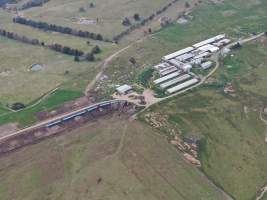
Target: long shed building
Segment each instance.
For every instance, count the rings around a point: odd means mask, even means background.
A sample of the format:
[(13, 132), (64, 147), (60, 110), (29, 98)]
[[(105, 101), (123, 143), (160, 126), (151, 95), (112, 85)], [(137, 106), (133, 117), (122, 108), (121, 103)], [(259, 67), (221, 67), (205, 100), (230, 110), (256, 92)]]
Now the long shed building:
[(194, 48), (192, 47), (187, 47), (187, 48), (180, 50), (171, 54), (167, 55), (163, 57), (163, 60), (169, 60), (175, 58), (179, 56), (190, 52), (194, 50)]
[(188, 87), (195, 84), (199, 81), (197, 78), (192, 78), (194, 79), (191, 79), (183, 83), (171, 88), (167, 90), (167, 93), (172, 94)]
[(158, 79), (154, 80), (154, 84), (159, 84), (169, 80), (176, 77), (180, 75), (181, 73), (182, 72), (178, 71), (173, 73)]
[(227, 36), (224, 34), (220, 34), (222, 35), (218, 35), (209, 39), (203, 41), (193, 45), (194, 48), (198, 48), (203, 46), (209, 44), (213, 43), (217, 41), (225, 38)]
[(171, 86), (184, 81), (192, 77), (190, 76), (192, 75), (186, 74), (183, 75), (178, 77), (167, 82), (160, 85), (161, 90), (162, 89), (165, 89)]

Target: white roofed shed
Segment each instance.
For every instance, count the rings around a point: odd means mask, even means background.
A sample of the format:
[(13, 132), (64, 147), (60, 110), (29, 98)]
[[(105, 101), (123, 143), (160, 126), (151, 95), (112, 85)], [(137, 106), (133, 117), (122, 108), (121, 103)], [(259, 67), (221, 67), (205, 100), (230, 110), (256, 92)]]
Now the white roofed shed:
[(208, 61), (206, 62), (202, 64), (201, 63), (201, 68), (205, 70), (210, 68), (211, 66), (212, 68), (213, 63), (210, 61)]
[(127, 85), (123, 85), (117, 88), (116, 89), (117, 92), (121, 95), (125, 95), (126, 94), (133, 89), (131, 86)]
[(171, 54), (167, 55), (163, 57), (163, 60), (169, 60), (175, 58), (179, 56), (190, 52), (194, 50), (194, 48), (192, 47), (187, 47), (187, 48), (180, 50)]
[(171, 79), (176, 77), (180, 75), (182, 73), (180, 72), (175, 72), (173, 73), (158, 79), (154, 80), (154, 84), (159, 84)]
[(209, 44), (213, 43), (217, 41), (225, 38), (227, 36), (224, 34), (220, 34), (222, 35), (218, 35), (209, 39), (203, 41), (193, 45), (194, 48), (198, 48), (203, 46)]
[(198, 83), (199, 80), (195, 78), (191, 79), (183, 83), (171, 88), (167, 90), (167, 93), (172, 94), (179, 91), (184, 89), (188, 87), (197, 83)]

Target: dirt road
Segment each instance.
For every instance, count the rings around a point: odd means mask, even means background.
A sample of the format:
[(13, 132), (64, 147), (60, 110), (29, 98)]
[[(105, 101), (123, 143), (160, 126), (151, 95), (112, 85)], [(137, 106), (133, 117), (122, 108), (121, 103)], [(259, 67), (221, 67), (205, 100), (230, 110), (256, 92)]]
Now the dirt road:
[[(159, 98), (157, 99), (152, 103), (146, 106), (146, 108), (142, 110), (138, 113), (133, 116), (135, 118), (141, 113), (143, 112), (153, 105), (154, 105), (161, 102), (166, 100), (177, 96), (193, 89), (200, 86), (211, 76), (215, 73), (220, 66), (219, 60), (220, 58), (221, 52), (222, 54), (223, 49), (212, 56), (212, 60), (215, 62), (215, 66), (211, 72), (208, 75), (201, 79), (201, 81), (195, 85), (192, 86), (186, 89), (169, 96), (163, 98)], [(247, 38), (238, 41), (238, 42), (243, 45), (244, 44), (257, 39), (263, 36), (264, 34), (265, 33), (260, 33), (260, 34)], [(224, 47), (225, 48), (229, 48), (237, 43), (235, 42), (233, 42)]]
[(98, 65), (97, 68), (99, 67), (101, 68), (99, 73), (96, 76), (88, 85), (86, 88), (85, 93), (86, 96), (92, 88), (93, 89), (94, 86), (99, 79), (100, 81), (100, 79), (103, 74), (105, 70), (113, 59), (117, 57), (120, 54), (124, 52), (135, 44), (142, 42), (147, 36), (144, 36), (144, 37), (136, 41), (121, 49), (117, 51), (111, 55)]
[(109, 100), (111, 101), (107, 101), (95, 104), (88, 106), (86, 106), (82, 108), (65, 113), (61, 115), (59, 115), (55, 117), (42, 121), (36, 124), (31, 126), (17, 131), (12, 133), (10, 133), (1, 137), (0, 135), (0, 142), (8, 138), (24, 133), (26, 131), (28, 131), (42, 127), (52, 122), (59, 120), (63, 118), (77, 113), (78, 112), (84, 111), (86, 109), (90, 107), (93, 107), (102, 103), (114, 102), (112, 101), (114, 100)]

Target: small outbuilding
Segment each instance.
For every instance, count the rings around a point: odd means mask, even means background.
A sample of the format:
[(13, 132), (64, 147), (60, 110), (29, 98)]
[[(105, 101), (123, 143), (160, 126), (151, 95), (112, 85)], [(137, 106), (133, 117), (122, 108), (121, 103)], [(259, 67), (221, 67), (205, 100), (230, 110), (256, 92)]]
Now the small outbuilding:
[(117, 88), (116, 89), (117, 93), (121, 95), (125, 95), (131, 92), (133, 88), (131, 86), (127, 85), (123, 85)]
[(210, 68), (211, 66), (212, 68), (213, 63), (210, 61), (208, 61), (206, 62), (202, 64), (201, 63), (201, 68), (205, 70)]

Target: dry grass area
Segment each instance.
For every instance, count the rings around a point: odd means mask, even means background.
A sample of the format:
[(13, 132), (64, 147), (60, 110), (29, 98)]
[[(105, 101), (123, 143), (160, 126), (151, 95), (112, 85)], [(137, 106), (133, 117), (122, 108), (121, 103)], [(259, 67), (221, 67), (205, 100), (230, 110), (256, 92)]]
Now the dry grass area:
[(61, 136), (48, 139), (38, 144), (26, 147), (19, 151), (0, 157), (0, 192), (1, 200), (11, 200), (54, 199), (59, 200), (88, 199), (93, 200), (108, 199), (112, 200), (129, 199), (137, 199), (156, 200), (160, 199), (179, 200), (195, 199), (216, 200), (223, 199), (220, 193), (214, 190), (196, 170), (182, 159), (175, 149), (162, 138), (157, 135), (154, 131), (142, 123), (135, 121), (130, 122), (123, 116), (115, 116), (91, 123), (72, 132)]
[[(22, 102), (26, 104), (38, 98), (49, 91), (66, 82), (72, 81), (73, 88), (81, 82), (83, 77), (85, 81), (92, 79), (97, 71), (93, 64), (85, 62), (79, 62), (81, 63), (74, 62), (73, 58), (59, 53), (56, 53), (50, 50), (25, 44), (18, 43), (4, 38), (0, 38), (0, 58), (1, 62), (0, 67), (0, 102), (5, 105), (14, 103), (15, 102)], [(38, 71), (31, 71), (30, 69), (31, 65), (36, 63), (40, 64), (44, 67)], [(80, 77), (81, 80), (75, 79)], [(65, 74), (67, 70), (69, 74)]]
[[(168, 4), (172, 0), (154, 0), (152, 4), (150, 0), (134, 0), (136, 1), (128, 0), (108, 0), (110, 1), (102, 0), (97, 0), (89, 1), (81, 0), (77, 1), (67, 0), (54, 0), (49, 2), (42, 7), (38, 8), (34, 8), (23, 12), (24, 16), (38, 20), (45, 21), (62, 25), (69, 26), (79, 29), (102, 33), (104, 35), (111, 38), (113, 36), (126, 29), (122, 24), (122, 20), (126, 17), (130, 19), (132, 23), (136, 23), (132, 16), (136, 13), (139, 13), (142, 18), (149, 16), (163, 6)], [(80, 18), (84, 18), (90, 20), (98, 20), (98, 22), (91, 24), (80, 24), (79, 21)], [(93, 2), (94, 6), (93, 8), (90, 8), (90, 3)], [(84, 12), (80, 12), (80, 8), (84, 8)]]

